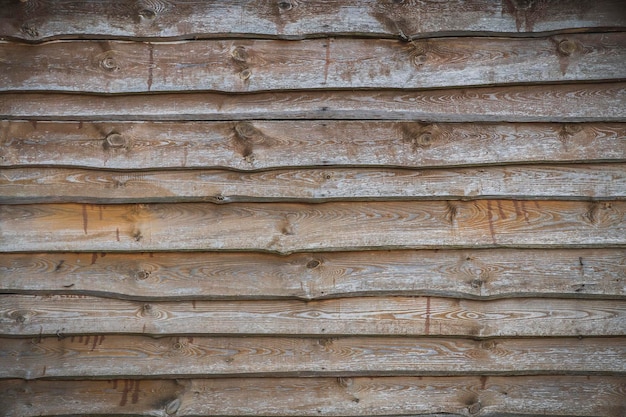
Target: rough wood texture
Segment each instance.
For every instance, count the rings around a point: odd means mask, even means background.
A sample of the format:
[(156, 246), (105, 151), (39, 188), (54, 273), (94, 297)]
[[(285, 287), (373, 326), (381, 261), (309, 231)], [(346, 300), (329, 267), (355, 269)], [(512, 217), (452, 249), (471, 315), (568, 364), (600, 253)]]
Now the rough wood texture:
[(599, 162), (603, 161), (626, 162), (626, 123), (553, 124), (533, 123), (460, 123), (456, 124), (442, 123), (346, 121), (296, 121), (192, 122), (58, 122), (5, 120), (0, 122), (0, 166), (66, 166), (119, 169), (216, 168), (251, 170), (284, 167), (340, 166), (403, 167), (408, 168), (525, 163)]
[(353, 0), (304, 2), (296, 1), (271, 1), (191, 2), (178, 0), (141, 2), (112, 0), (93, 2), (56, 0), (46, 1), (10, 2), (0, 10), (0, 37), (37, 41), (52, 38), (195, 38), (235, 36), (295, 38), (299, 39), (311, 36), (351, 34), (363, 36), (390, 36), (417, 37), (478, 32), (483, 34), (541, 32), (574, 29), (606, 29), (626, 27), (626, 13), (620, 0), (595, 0), (592, 5), (577, 0), (528, 2), (519, 0), (483, 0), (434, 2)]
[(314, 335), (337, 336), (345, 335), (454, 336), (482, 338), (501, 337), (524, 337), (623, 336), (626, 331), (626, 300), (549, 299), (525, 298), (482, 301), (427, 297), (365, 297), (312, 301), (283, 300), (279, 301), (191, 301), (150, 303), (72, 295), (33, 296), (23, 295), (1, 295), (0, 300), (0, 332), (5, 335), (16, 336), (107, 334), (112, 333), (191, 336), (201, 334), (224, 335)]
[(0, 250), (8, 252), (33, 251), (130, 251), (219, 250), (258, 250), (286, 254), (298, 251), (330, 251), (364, 249), (490, 247), (573, 247), (626, 246), (626, 201), (600, 202), (544, 201), (523, 202), (515, 200), (477, 200), (473, 201), (415, 201), (307, 204), (297, 203), (235, 203), (224, 205), (201, 203), (126, 205), (53, 204), (0, 206)]
[(111, 41), (85, 42), (58, 42), (36, 45), (0, 42), (0, 91), (62, 91), (104, 93), (128, 93), (201, 90), (235, 92), (276, 90), (382, 88), (436, 88), (518, 83), (540, 83), (570, 81), (618, 80), (626, 77), (626, 33), (556, 35), (548, 38), (443, 38), (414, 41), (410, 43), (395, 40), (327, 39), (300, 41), (236, 40), (196, 41), (177, 43), (142, 43)]
[(0, 118), (38, 120), (155, 120), (162, 121), (181, 120), (320, 119), (383, 120), (414, 120), (448, 122), (626, 122), (626, 82), (612, 83), (516, 86), (512, 87), (489, 87), (417, 91), (411, 90), (340, 91), (270, 92), (240, 94), (206, 93), (95, 96), (57, 93), (0, 93)]
[(295, 298), (306, 300), (341, 297), (398, 295), (402, 296), (425, 295), (459, 298), (485, 299), (515, 297), (541, 297), (626, 299), (626, 249), (576, 250), (467, 249), (442, 251), (412, 250), (369, 252), (304, 253), (287, 256), (255, 253), (142, 253), (123, 254), (111, 253), (52, 253), (0, 254), (0, 291), (5, 293), (91, 295), (140, 300), (163, 300), (260, 299)]
[(603, 374), (616, 376), (626, 374), (626, 340), (622, 338), (586, 338), (496, 339), (479, 342), (465, 339), (409, 338), (354, 338), (200, 337), (166, 337), (157, 339), (138, 336), (87, 335), (61, 338), (49, 337), (38, 339), (0, 339), (0, 378), (102, 378), (140, 378), (146, 375), (155, 378), (179, 378), (219, 376), (336, 376), (461, 375)]
[(330, 168), (268, 171), (249, 173), (213, 170), (177, 171), (148, 171), (118, 172), (69, 169), (52, 169), (32, 168), (0, 169), (0, 204), (56, 203), (66, 202), (108, 204), (114, 203), (177, 202), (211, 201), (216, 203), (297, 201), (308, 202), (371, 200), (474, 199), (577, 199), (609, 200), (626, 199), (626, 164), (607, 165), (527, 166), (492, 167), (446, 170), (342, 169)]
[(229, 378), (178, 380), (47, 381), (0, 380), (0, 388), (6, 393), (0, 400), (7, 417), (22, 417), (74, 415), (78, 409), (83, 414), (93, 415), (188, 416), (210, 415), (231, 416), (386, 416), (415, 415), (437, 417), (444, 413), (453, 417), (486, 416), (589, 416), (622, 417), (624, 413), (626, 378), (602, 376), (489, 377), (468, 376), (460, 377), (262, 378), (233, 379)]

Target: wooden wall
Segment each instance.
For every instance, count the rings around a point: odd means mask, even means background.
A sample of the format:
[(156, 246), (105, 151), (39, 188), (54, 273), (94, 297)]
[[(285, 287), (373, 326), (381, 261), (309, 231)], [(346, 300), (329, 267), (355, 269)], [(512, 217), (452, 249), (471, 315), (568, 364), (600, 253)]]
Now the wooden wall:
[(0, 414), (4, 416), (400, 416), (626, 416), (626, 8), (621, 0), (313, 1), (72, 1), (10, 0), (0, 10)]

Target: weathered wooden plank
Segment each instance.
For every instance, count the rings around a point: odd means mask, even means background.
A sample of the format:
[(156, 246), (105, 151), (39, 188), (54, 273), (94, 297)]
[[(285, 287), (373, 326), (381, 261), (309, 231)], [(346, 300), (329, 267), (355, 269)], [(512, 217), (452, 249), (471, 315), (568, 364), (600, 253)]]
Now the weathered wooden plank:
[(567, 247), (626, 246), (626, 202), (533, 201), (524, 203), (516, 200), (476, 200), (472, 201), (413, 201), (309, 204), (295, 203), (234, 203), (226, 205), (207, 203), (124, 205), (53, 204), (0, 206), (0, 250), (8, 252), (37, 251), (155, 251), (197, 250), (258, 250), (286, 254), (298, 251), (330, 251), (363, 249), (491, 247), (539, 247), (546, 248)]
[(82, 1), (55, 0), (51, 1), (12, 2), (0, 10), (0, 37), (37, 41), (53, 38), (152, 38), (191, 38), (247, 36), (273, 36), (299, 39), (310, 36), (351, 34), (375, 36), (410, 36), (415, 37), (472, 32), (487, 33), (517, 33), (600, 28), (625, 28), (626, 13), (620, 0), (596, 0), (592, 6), (576, 0), (553, 2), (494, 1), (484, 0), (433, 2), (356, 0), (304, 2), (289, 1), (275, 2), (260, 1), (192, 2), (177, 0), (137, 3), (130, 0)]
[[(175, 337), (155, 338), (136, 336), (86, 335), (61, 338), (49, 337), (38, 339), (0, 339), (0, 378), (21, 378), (25, 379), (48, 378), (181, 378), (217, 376), (324, 376), (467, 375), (597, 374), (626, 375), (626, 338), (586, 338), (496, 339), (479, 342), (465, 339), (409, 338), (341, 338), (213, 337)], [(124, 366), (112, 366), (116, 362)]]
[(192, 300), (296, 298), (307, 300), (323, 298), (390, 295), (399, 296), (425, 295), (458, 298), (485, 299), (516, 297), (541, 297), (622, 299), (626, 297), (626, 251), (622, 249), (570, 250), (471, 249), (440, 251), (419, 250), (352, 252), (307, 253), (284, 256), (256, 253), (86, 253), (0, 254), (0, 292), (44, 295), (56, 294), (92, 295), (141, 300)]
[(0, 334), (16, 336), (107, 334), (111, 333), (190, 336), (197, 335), (314, 335), (337, 336), (343, 335), (454, 336), (482, 338), (499, 337), (515, 337), (622, 336), (626, 334), (626, 302), (619, 300), (554, 299), (521, 298), (481, 301), (426, 297), (365, 297), (310, 301), (281, 300), (277, 301), (217, 301), (143, 302), (72, 295), (33, 296), (25, 295), (1, 295), (0, 303)]
[(626, 82), (613, 83), (540, 85), (430, 90), (390, 90), (324, 91), (317, 90), (269, 92), (240, 94), (216, 93), (174, 93), (100, 96), (56, 93), (0, 93), (0, 118), (38, 120), (155, 120), (162, 121), (185, 120), (318, 119), (385, 120), (413, 120), (450, 122), (626, 122)]
[(120, 169), (215, 168), (247, 170), (283, 167), (342, 166), (387, 166), (413, 168), (520, 163), (542, 163), (626, 161), (626, 124), (618, 123), (558, 124), (526, 123), (511, 124), (469, 123), (450, 124), (446, 123), (313, 121), (193, 122), (58, 122), (5, 120), (0, 122), (0, 166), (42, 166), (49, 165)]
[(216, 203), (298, 201), (310, 202), (367, 200), (476, 199), (492, 198), (505, 199), (576, 199), (611, 200), (626, 199), (626, 164), (589, 165), (485, 167), (481, 168), (422, 170), (370, 169), (343, 169), (333, 168), (265, 171), (249, 173), (212, 170), (180, 171), (145, 171), (119, 172), (72, 169), (26, 168), (0, 169), (0, 204), (59, 203), (71, 202), (105, 204), (109, 203), (184, 202), (212, 201)]
[(625, 410), (626, 392), (626, 378), (605, 376), (545, 376), (489, 377), (390, 377), (330, 378), (227, 378), (180, 380), (45, 381), (4, 380), (0, 382), (4, 394), (0, 399), (6, 417), (21, 417), (73, 415), (79, 410), (81, 414), (93, 415), (182, 416), (218, 415), (225, 416), (372, 416), (405, 416), (409, 415), (430, 416), (516, 416), (589, 416), (622, 417)]
[(6, 42), (0, 42), (0, 91), (63, 91), (101, 93), (126, 93), (188, 91), (248, 92), (274, 90), (389, 88), (400, 87), (410, 89), (472, 86), (517, 83), (541, 83), (571, 81), (621, 80), (626, 78), (626, 33), (611, 33), (558, 35), (545, 38), (442, 38), (405, 42), (397, 40), (333, 39), (329, 38), (301, 41), (239, 40), (199, 41), (164, 43), (145, 43), (110, 41), (64, 41), (35, 45)]

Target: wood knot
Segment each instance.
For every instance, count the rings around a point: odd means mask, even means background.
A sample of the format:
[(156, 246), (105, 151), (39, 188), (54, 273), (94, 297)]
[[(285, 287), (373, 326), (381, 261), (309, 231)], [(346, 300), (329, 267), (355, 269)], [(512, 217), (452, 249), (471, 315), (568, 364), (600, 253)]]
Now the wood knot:
[(240, 122), (235, 125), (234, 129), (237, 136), (243, 139), (250, 139), (254, 137), (259, 131), (254, 127), (252, 123), (248, 122)]
[(293, 8), (293, 4), (289, 1), (288, 1), (283, 0), (278, 2), (278, 7), (280, 11), (288, 11), (292, 9)]
[(468, 407), (468, 412), (471, 414), (475, 414), (479, 413), (481, 409), (481, 405), (479, 401), (472, 404)]
[(310, 260), (306, 265), (307, 268), (310, 269), (314, 269), (320, 266), (321, 262), (318, 260), (317, 260), (313, 259), (315, 260)]
[(582, 131), (584, 127), (580, 124), (572, 123), (567, 123), (569, 124), (564, 124), (562, 128), (563, 132), (568, 135), (573, 135)]
[(113, 72), (119, 70), (119, 66), (116, 60), (113, 56), (109, 55), (108, 55), (101, 59), (100, 62), (100, 67), (105, 70), (111, 72)]
[(481, 349), (488, 350), (492, 350), (496, 347), (496, 343), (493, 341), (485, 341), (481, 343)]
[(341, 386), (345, 388), (352, 386), (353, 382), (352, 378), (346, 378), (340, 377), (338, 378), (337, 379), (337, 383)]
[(481, 287), (483, 284), (485, 282), (480, 279), (475, 279), (471, 281), (471, 287), (475, 289), (477, 289)]
[(104, 145), (105, 149), (114, 148), (120, 148), (125, 147), (126, 143), (126, 141), (124, 137), (120, 134), (116, 132), (112, 132), (105, 137)]
[(143, 9), (138, 12), (139, 17), (143, 19), (152, 20), (156, 17), (156, 12), (153, 10), (149, 9), (145, 8), (147, 9)]
[(141, 271), (137, 271), (134, 275), (136, 280), (143, 280), (148, 279), (151, 273), (149, 271), (143, 270), (139, 270)]
[(26, 35), (27, 36), (32, 38), (36, 38), (39, 37), (39, 33), (37, 29), (33, 26), (29, 24), (24, 24), (20, 27), (20, 31)]
[(243, 81), (247, 80), (251, 77), (252, 73), (250, 69), (247, 68), (239, 72), (239, 76)]
[(178, 341), (173, 344), (173, 349), (178, 351), (183, 349), (184, 348), (184, 344)]
[(168, 403), (166, 407), (165, 408), (165, 413), (169, 415), (172, 415), (176, 413), (179, 409), (181, 404), (181, 400), (177, 398)]
[(418, 67), (424, 64), (427, 60), (427, 56), (424, 54), (420, 54), (422, 53), (414, 55), (413, 58), (413, 64), (417, 67)]
[(246, 62), (248, 59), (248, 53), (245, 47), (241, 46), (237, 46), (231, 51), (231, 55), (234, 60), (240, 62)]
[(569, 56), (573, 54), (577, 49), (577, 44), (574, 42), (566, 39), (561, 41), (560, 41), (557, 46), (558, 53), (564, 56)]
[(403, 141), (410, 144), (414, 152), (418, 149), (428, 148), (432, 146), (436, 139), (435, 135), (431, 131), (436, 128), (432, 125), (421, 123), (407, 123), (402, 125), (401, 130)]

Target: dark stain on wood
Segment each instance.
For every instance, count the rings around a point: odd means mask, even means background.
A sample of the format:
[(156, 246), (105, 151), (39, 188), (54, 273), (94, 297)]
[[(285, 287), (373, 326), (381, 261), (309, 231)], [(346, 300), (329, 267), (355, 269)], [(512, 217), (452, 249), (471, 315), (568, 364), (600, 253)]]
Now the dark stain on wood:
[(496, 244), (495, 230), (493, 222), (493, 215), (492, 211), (491, 202), (489, 199), (487, 202), (487, 216), (490, 234), (493, 244)]
[(84, 204), (82, 206), (82, 212), (83, 226), (84, 234), (87, 235), (88, 225), (88, 219), (87, 206), (88, 205)]

